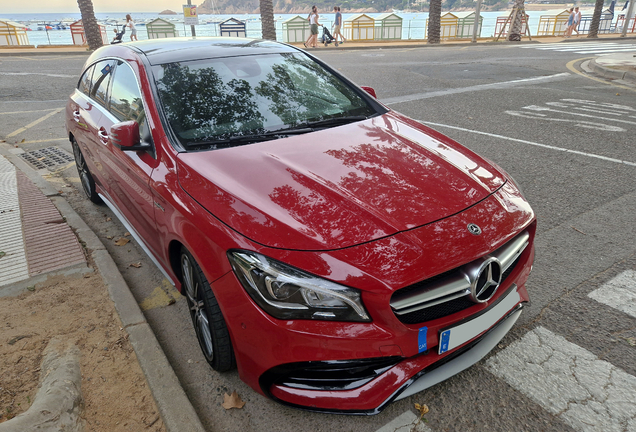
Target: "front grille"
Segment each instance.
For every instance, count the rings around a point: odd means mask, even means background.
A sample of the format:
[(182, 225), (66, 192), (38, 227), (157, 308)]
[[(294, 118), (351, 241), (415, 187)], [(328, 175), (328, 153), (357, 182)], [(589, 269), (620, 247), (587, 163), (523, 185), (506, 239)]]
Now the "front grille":
[(402, 315), (397, 315), (398, 319), (405, 324), (415, 324), (440, 318), (457, 313), (477, 304), (470, 300), (468, 296), (462, 296), (462, 297), (446, 302), (437, 305), (429, 308), (426, 308)]
[(473, 262), (396, 291), (393, 295), (391, 301), (391, 306), (397, 318), (404, 324), (415, 324), (433, 320), (454, 314), (475, 305), (470, 296), (471, 290), (471, 274), (486, 260), (495, 258), (500, 262), (502, 274), (501, 283), (503, 284), (518, 264), (520, 256), (528, 245), (530, 236), (527, 232), (523, 232), (505, 245), (492, 253)]

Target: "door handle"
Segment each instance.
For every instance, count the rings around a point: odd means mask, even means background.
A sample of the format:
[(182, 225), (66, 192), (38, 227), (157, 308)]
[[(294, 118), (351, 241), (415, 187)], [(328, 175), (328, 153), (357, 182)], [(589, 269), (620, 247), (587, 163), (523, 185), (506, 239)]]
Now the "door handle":
[(73, 110), (73, 119), (77, 122), (79, 123), (81, 117), (80, 114), (79, 110), (75, 110), (74, 112)]
[(109, 137), (107, 131), (102, 126), (98, 132), (99, 137), (101, 141), (105, 144), (107, 144)]

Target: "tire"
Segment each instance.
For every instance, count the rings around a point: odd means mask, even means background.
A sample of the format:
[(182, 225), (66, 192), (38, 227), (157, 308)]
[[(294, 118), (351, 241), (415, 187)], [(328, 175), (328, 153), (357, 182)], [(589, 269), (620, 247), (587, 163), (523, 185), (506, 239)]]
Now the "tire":
[(186, 297), (192, 321), (199, 344), (206, 360), (215, 371), (224, 372), (235, 368), (236, 364), (233, 348), (225, 320), (216, 299), (206, 278), (201, 269), (192, 256), (186, 249), (182, 247), (180, 259), (183, 286), (182, 293)]
[(77, 169), (84, 192), (90, 201), (96, 204), (103, 203), (96, 191), (94, 179), (88, 168), (82, 153), (76, 140), (73, 137), (72, 142), (73, 151)]

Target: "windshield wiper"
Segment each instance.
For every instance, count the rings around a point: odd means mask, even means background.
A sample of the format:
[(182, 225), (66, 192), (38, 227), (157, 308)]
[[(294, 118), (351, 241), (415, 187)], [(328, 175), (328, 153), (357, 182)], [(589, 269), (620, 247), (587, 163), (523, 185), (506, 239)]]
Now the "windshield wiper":
[(292, 128), (282, 129), (251, 135), (239, 135), (224, 139), (188, 143), (188, 147), (205, 148), (221, 148), (232, 147), (238, 145), (253, 143), (263, 141), (271, 140), (290, 135), (297, 135), (312, 132), (314, 129), (307, 127), (300, 128)]
[(312, 121), (302, 123), (302, 126), (313, 127), (331, 126), (355, 122), (357, 121), (366, 120), (368, 117), (360, 115), (358, 116), (351, 116), (335, 117), (322, 120)]

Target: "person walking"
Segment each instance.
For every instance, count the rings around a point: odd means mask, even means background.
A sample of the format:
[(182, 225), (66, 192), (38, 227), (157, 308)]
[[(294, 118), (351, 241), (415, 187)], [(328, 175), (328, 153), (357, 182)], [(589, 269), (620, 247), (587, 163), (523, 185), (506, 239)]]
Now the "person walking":
[(574, 9), (575, 14), (573, 22), (573, 29), (577, 34), (578, 37), (580, 34), (578, 30), (581, 21), (582, 15), (579, 9), (579, 7), (575, 7), (575, 11)]
[(305, 48), (311, 47), (316, 48), (317, 47), (318, 31), (319, 21), (318, 23), (319, 15), (315, 4), (312, 8), (311, 12), (308, 17), (308, 20), (310, 24), (310, 35), (307, 40), (304, 44)]
[(341, 40), (340, 43), (342, 43), (346, 41), (346, 40), (342, 34), (341, 32), (342, 18), (342, 17), (339, 6), (334, 6), (335, 18), (333, 28), (333, 34), (335, 41), (335, 46), (338, 46), (339, 42), (338, 41), (338, 37), (339, 35)]
[(130, 29), (131, 33), (130, 38), (131, 41), (138, 41), (136, 28), (133, 20), (130, 14), (126, 14), (126, 24)]
[(569, 38), (571, 35), (573, 28), (574, 16), (575, 18), (574, 8), (571, 8), (569, 12), (570, 12), (570, 14), (567, 23), (567, 27), (564, 33), (564, 37)]

